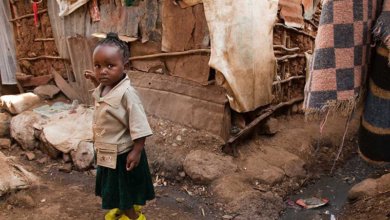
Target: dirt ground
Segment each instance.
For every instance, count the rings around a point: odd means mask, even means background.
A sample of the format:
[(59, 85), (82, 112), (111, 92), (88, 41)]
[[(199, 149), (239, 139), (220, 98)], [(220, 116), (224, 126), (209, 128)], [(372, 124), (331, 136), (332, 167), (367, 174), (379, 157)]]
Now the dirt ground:
[[(274, 135), (263, 136), (257, 133), (238, 144), (238, 157), (233, 159), (239, 168), (238, 172), (224, 176), (210, 185), (195, 185), (183, 171), (183, 162), (187, 154), (193, 150), (203, 150), (222, 155), (221, 149), (222, 141), (211, 134), (175, 124), (165, 120), (150, 118), (150, 122), (155, 134), (147, 142), (147, 150), (150, 166), (153, 173), (157, 198), (149, 203), (143, 210), (149, 219), (277, 219), (286, 207), (285, 201), (288, 196), (305, 186), (317, 181), (329, 173), (335, 159), (344, 129), (344, 119), (335, 118), (329, 119), (324, 129), (323, 135), (319, 135), (319, 123), (315, 121), (305, 123), (302, 115), (278, 117), (280, 127), (279, 132)], [(28, 170), (40, 177), (40, 184), (29, 189), (12, 193), (0, 199), (0, 219), (103, 219), (104, 211), (100, 209), (100, 198), (94, 196), (94, 171), (79, 172), (74, 170), (69, 173), (59, 171), (64, 162), (60, 159), (56, 160), (49, 159), (42, 163), (41, 158), (47, 157), (38, 150), (34, 151), (37, 157), (34, 161), (28, 161), (19, 147), (15, 146), (9, 150), (3, 150), (4, 154), (15, 156), (20, 163)], [(283, 181), (275, 184), (261, 184), (245, 172), (247, 159), (263, 153), (266, 147), (274, 147), (298, 156), (305, 162), (306, 175), (299, 177), (284, 177)], [(356, 139), (353, 135), (357, 132), (359, 116), (357, 114), (350, 125), (344, 148), (337, 163), (336, 168), (340, 167), (356, 150)], [(356, 209), (363, 210), (364, 203), (358, 202), (345, 207), (344, 216), (349, 216)], [(381, 204), (386, 205), (389, 201), (385, 195), (380, 195), (382, 200), (368, 199), (368, 204), (372, 203), (372, 208)]]

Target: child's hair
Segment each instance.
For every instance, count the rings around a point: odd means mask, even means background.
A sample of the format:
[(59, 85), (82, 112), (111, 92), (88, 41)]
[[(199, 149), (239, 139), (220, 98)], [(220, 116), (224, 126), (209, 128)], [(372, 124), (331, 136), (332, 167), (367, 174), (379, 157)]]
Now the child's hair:
[(119, 39), (118, 34), (113, 32), (109, 32), (106, 37), (98, 42), (97, 46), (104, 45), (113, 45), (118, 47), (122, 55), (125, 64), (126, 63), (127, 63), (130, 56), (129, 48), (127, 43), (126, 42)]

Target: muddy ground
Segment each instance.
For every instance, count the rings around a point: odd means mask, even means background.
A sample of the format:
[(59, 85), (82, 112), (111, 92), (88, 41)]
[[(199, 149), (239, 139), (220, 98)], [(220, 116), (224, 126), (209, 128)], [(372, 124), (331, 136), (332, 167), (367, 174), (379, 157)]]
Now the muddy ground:
[[(279, 132), (274, 135), (260, 135), (256, 133), (238, 144), (238, 157), (233, 160), (239, 168), (237, 172), (225, 175), (208, 185), (196, 185), (183, 171), (183, 162), (187, 154), (193, 150), (203, 150), (222, 155), (221, 148), (222, 141), (210, 134), (166, 121), (154, 118), (149, 118), (155, 135), (146, 142), (150, 166), (153, 173), (157, 198), (149, 203), (144, 209), (148, 219), (289, 219), (314, 219), (308, 215), (299, 215), (305, 211), (295, 209), (294, 214), (288, 214), (289, 207), (286, 201), (318, 183), (332, 176), (341, 179), (346, 177), (328, 174), (335, 159), (344, 129), (344, 119), (330, 118), (325, 127), (323, 135), (319, 134), (319, 122), (314, 121), (305, 123), (302, 115), (278, 117)], [(63, 164), (63, 160), (42, 159), (47, 157), (38, 150), (34, 151), (37, 157), (34, 161), (28, 161), (19, 147), (15, 145), (12, 149), (2, 151), (7, 155), (15, 156), (27, 169), (41, 178), (40, 184), (29, 189), (12, 193), (0, 199), (0, 219), (103, 219), (104, 211), (100, 209), (100, 199), (94, 196), (94, 171), (79, 172), (74, 170), (69, 173), (60, 170)], [(260, 182), (245, 169), (252, 163), (256, 164), (256, 156), (264, 154), (266, 147), (272, 147), (296, 155), (304, 161), (305, 176), (285, 176), (282, 181), (274, 184), (267, 184)], [(333, 213), (340, 219), (366, 219), (375, 215), (386, 216), (390, 202), (387, 195), (380, 195), (379, 199), (371, 198), (351, 204), (344, 200)], [(336, 173), (344, 167), (344, 162), (353, 159), (358, 160), (356, 153), (357, 142), (355, 136), (358, 126), (358, 114), (350, 125), (344, 148), (336, 165)], [(352, 169), (345, 175), (354, 179), (356, 183), (362, 175)], [(329, 215), (323, 215), (327, 208), (315, 214), (315, 219), (329, 219)], [(326, 183), (319, 187), (330, 187)], [(379, 173), (388, 172), (380, 169)]]

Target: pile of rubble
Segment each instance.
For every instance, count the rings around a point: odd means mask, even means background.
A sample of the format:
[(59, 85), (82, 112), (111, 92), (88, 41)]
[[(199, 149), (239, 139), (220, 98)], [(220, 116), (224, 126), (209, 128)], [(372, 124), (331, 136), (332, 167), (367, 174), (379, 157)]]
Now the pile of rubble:
[[(35, 160), (36, 149), (55, 159), (62, 157), (69, 172), (73, 169), (83, 171), (93, 168), (94, 152), (92, 140), (92, 123), (93, 109), (80, 105), (76, 101), (70, 104), (62, 102), (55, 102), (49, 105), (43, 99), (51, 99), (60, 90), (47, 86), (42, 86), (46, 88), (37, 87), (33, 93), (25, 93), (17, 95), (6, 95), (0, 97), (0, 149), (9, 149), (16, 145), (20, 146), (28, 160)], [(6, 156), (0, 152), (0, 196), (10, 191), (27, 187), (35, 182), (37, 178), (15, 162), (12, 158)]]

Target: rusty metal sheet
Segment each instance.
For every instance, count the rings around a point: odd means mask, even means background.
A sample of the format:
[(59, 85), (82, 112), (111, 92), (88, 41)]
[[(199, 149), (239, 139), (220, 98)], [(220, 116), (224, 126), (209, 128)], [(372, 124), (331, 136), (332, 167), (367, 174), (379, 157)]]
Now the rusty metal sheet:
[(285, 24), (288, 26), (298, 28), (302, 28), (304, 27), (304, 23), (302, 5), (301, 7), (302, 0), (280, 0), (279, 3), (280, 11), (280, 15), (282, 19), (284, 19)]
[[(162, 51), (171, 52), (183, 51), (193, 49), (208, 48), (209, 44), (209, 33), (203, 7), (201, 4), (196, 6), (183, 9), (175, 5), (170, 1), (163, 1), (163, 12), (162, 16), (163, 20)], [(166, 61), (167, 68), (171, 75), (187, 79), (203, 84), (207, 84), (209, 76), (210, 69), (208, 65), (209, 59), (209, 54), (198, 54), (196, 55), (191, 55), (180, 57), (175, 57), (167, 58)]]

